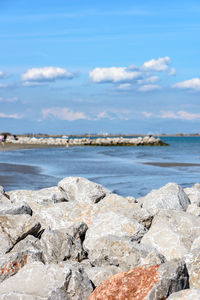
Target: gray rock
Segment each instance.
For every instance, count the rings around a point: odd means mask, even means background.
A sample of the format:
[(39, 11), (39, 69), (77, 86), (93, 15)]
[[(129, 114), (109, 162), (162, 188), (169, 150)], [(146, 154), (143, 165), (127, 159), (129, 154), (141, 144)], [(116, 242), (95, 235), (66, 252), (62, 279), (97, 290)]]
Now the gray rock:
[(54, 187), (46, 188), (39, 190), (33, 191), (35, 190), (19, 190), (11, 191), (7, 193), (10, 198), (11, 201), (20, 202), (24, 201), (31, 205), (33, 202), (45, 205), (46, 204), (56, 203), (66, 201), (63, 196), (60, 190), (57, 186)]
[(146, 227), (149, 228), (153, 217), (151, 213), (146, 210), (141, 208), (139, 204), (134, 202), (134, 200), (127, 198), (125, 198), (116, 194), (111, 193), (107, 195), (107, 196), (94, 206), (93, 211), (93, 216), (97, 217), (98, 214), (102, 214), (106, 213), (113, 212), (116, 214), (122, 215), (131, 219), (133, 219), (137, 221)]
[(21, 268), (28, 263), (35, 261), (43, 261), (43, 259), (42, 250), (30, 249), (30, 246), (29, 249), (25, 249), (21, 251), (18, 252), (12, 251), (10, 253), (0, 256), (0, 282), (1, 282), (10, 277), (16, 274)]
[(105, 266), (103, 267), (95, 267), (85, 268), (85, 271), (89, 278), (93, 283), (95, 287), (99, 286), (103, 281), (107, 279), (111, 276), (116, 274), (122, 271), (119, 267), (113, 266)]
[(197, 248), (200, 248), (200, 236), (198, 236), (193, 242), (191, 247), (191, 251)]
[(197, 248), (193, 250), (184, 257), (184, 261), (185, 260), (189, 275), (189, 282), (190, 288), (200, 289), (200, 248)]
[(10, 251), (16, 243), (23, 239), (28, 235), (35, 235), (39, 232), (41, 225), (32, 217), (28, 215), (7, 215), (3, 216), (0, 216), (0, 242), (1, 240), (0, 247), (0, 254), (4, 254)]
[(160, 210), (161, 209), (172, 209), (186, 211), (188, 206), (190, 203), (190, 201), (187, 195), (186, 195), (181, 187), (175, 183), (169, 183), (166, 185), (158, 190), (153, 190), (147, 195), (143, 198), (142, 203), (143, 201), (143, 205), (142, 207), (148, 210), (154, 214)]
[(4, 190), (3, 186), (0, 186), (0, 194), (4, 195), (5, 194), (5, 190)]
[(81, 201), (85, 202), (96, 203), (98, 202), (105, 197), (108, 192), (109, 191), (102, 186), (87, 179), (79, 177), (68, 177), (61, 180), (58, 184), (58, 185), (63, 194), (64, 198), (68, 201)]
[(152, 224), (148, 232), (144, 236), (141, 241), (142, 245), (143, 244), (149, 245), (155, 248), (169, 260), (176, 258), (181, 258), (189, 252), (193, 242), (200, 234), (200, 218), (192, 215), (188, 213), (182, 211), (170, 210), (161, 210), (154, 218)]
[(83, 249), (82, 244), (87, 228), (87, 225), (83, 223), (78, 223), (69, 228), (64, 231), (52, 230), (45, 230), (41, 238), (40, 243), (43, 250), (45, 262), (48, 263), (57, 263), (64, 260), (74, 260), (80, 262), (87, 257), (87, 252)]
[(184, 191), (187, 195), (189, 198), (191, 202), (191, 204), (194, 204), (198, 206), (199, 208), (200, 204), (200, 186), (199, 184), (195, 184), (193, 187), (189, 188), (185, 188)]
[(146, 298), (147, 300), (164, 299), (170, 295), (171, 294), (181, 290), (186, 289), (189, 287), (189, 278), (186, 266), (184, 262), (180, 260), (172, 260), (161, 265), (158, 270), (159, 275), (159, 279), (157, 283), (155, 284), (150, 292)]
[(188, 213), (192, 214), (196, 216), (200, 216), (200, 207), (195, 204), (190, 204), (187, 209), (187, 213)]
[(198, 289), (186, 289), (172, 294), (167, 298), (167, 300), (200, 300), (200, 290)]
[(5, 196), (2, 194), (0, 194), (0, 215), (4, 215), (9, 214), (14, 215), (23, 214), (27, 214), (32, 215), (32, 211), (30, 207), (26, 202), (22, 202), (18, 203), (13, 202)]
[(88, 258), (90, 262), (93, 266), (100, 267), (109, 266), (111, 265), (119, 267), (122, 271), (126, 271), (130, 269), (138, 266), (147, 264), (151, 265), (160, 264), (165, 262), (165, 258), (161, 255), (153, 248), (142, 245), (135, 242), (131, 242), (130, 239), (125, 238), (116, 236), (107, 235), (98, 239), (96, 239), (92, 245), (93, 247), (88, 250)]
[[(80, 268), (74, 267), (68, 264), (64, 265), (56, 265), (52, 264), (48, 265), (45, 265), (40, 262), (34, 262), (24, 266), (15, 276), (9, 278), (0, 284), (0, 299), (9, 299), (5, 298), (11, 294), (17, 297), (12, 299), (26, 299), (25, 297), (26, 295), (39, 298), (31, 298), (34, 299), (59, 299), (58, 296), (62, 299), (77, 300), (88, 300), (89, 296), (93, 290), (92, 285), (89, 279), (84, 270)], [(20, 293), (24, 298), (17, 298)], [(63, 298), (65, 294), (67, 298)]]
[(102, 214), (98, 214), (96, 218), (90, 226), (86, 233), (86, 235), (84, 243), (85, 248), (89, 250), (94, 248), (93, 244), (94, 244), (96, 240), (102, 237), (109, 235), (114, 235), (119, 237), (127, 237), (132, 239), (133, 240), (137, 240), (139, 241), (147, 231), (145, 227), (137, 222), (136, 220), (127, 218), (128, 217), (111, 212), (110, 212)]

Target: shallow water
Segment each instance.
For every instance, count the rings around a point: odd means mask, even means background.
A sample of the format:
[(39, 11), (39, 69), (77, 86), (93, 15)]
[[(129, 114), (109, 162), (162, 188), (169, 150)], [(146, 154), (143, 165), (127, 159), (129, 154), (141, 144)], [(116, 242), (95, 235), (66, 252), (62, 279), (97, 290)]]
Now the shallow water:
[[(58, 181), (67, 176), (82, 176), (99, 183), (103, 185), (112, 191), (124, 196), (131, 195), (137, 197), (145, 195), (154, 188), (159, 188), (169, 182), (175, 182), (185, 187), (190, 186), (197, 182), (200, 182), (200, 146), (200, 137), (164, 137), (163, 140), (171, 145), (167, 147), (80, 147), (37, 149), (21, 150), (5, 152), (0, 152), (0, 163), (8, 163), (7, 169), (5, 165), (0, 164), (0, 185), (2, 184), (6, 190), (21, 189), (37, 189), (57, 185)], [(161, 161), (161, 166), (153, 164)], [(33, 167), (23, 169), (23, 165)], [(181, 163), (186, 163), (182, 167)], [(147, 162), (152, 164), (143, 164)], [(190, 163), (196, 165), (189, 165)]]

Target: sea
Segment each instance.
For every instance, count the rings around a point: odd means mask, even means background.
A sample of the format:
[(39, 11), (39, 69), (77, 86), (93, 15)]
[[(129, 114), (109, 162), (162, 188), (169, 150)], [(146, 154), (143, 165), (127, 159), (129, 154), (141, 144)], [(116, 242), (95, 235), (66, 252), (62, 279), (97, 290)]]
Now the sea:
[(169, 146), (155, 147), (148, 146), (140, 147), (123, 146), (105, 147), (84, 146), (80, 147), (72, 147), (31, 149), (0, 152), (0, 185), (3, 185), (6, 191), (20, 189), (36, 190), (57, 185), (58, 182), (65, 177), (72, 176), (80, 176), (101, 184), (113, 192), (123, 196), (132, 196), (137, 198), (145, 195), (153, 189), (157, 189), (170, 182), (175, 182), (184, 188), (192, 185), (200, 181), (200, 137), (196, 136), (194, 137), (163, 137), (162, 140), (169, 144)]

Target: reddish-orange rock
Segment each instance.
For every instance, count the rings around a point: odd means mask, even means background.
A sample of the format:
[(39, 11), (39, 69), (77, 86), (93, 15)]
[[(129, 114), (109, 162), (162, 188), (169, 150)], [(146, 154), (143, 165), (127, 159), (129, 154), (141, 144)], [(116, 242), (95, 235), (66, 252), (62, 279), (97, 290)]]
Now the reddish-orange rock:
[(90, 300), (144, 300), (149, 293), (152, 289), (154, 285), (158, 282), (159, 278), (159, 273), (158, 271), (159, 265), (154, 266), (143, 266), (130, 270), (127, 272), (122, 272), (115, 275), (111, 277), (94, 290), (89, 299)]

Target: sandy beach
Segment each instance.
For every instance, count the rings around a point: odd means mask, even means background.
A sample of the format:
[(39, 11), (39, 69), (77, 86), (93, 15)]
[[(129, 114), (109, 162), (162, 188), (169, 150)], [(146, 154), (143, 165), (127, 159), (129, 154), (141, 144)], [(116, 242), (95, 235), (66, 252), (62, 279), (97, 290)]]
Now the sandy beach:
[(0, 152), (4, 151), (8, 151), (19, 150), (26, 149), (43, 148), (48, 148), (65, 147), (62, 145), (50, 145), (44, 144), (46, 145), (38, 144), (21, 144), (7, 143), (3, 144), (5, 145), (0, 144)]
[(200, 165), (200, 163), (190, 163), (174, 162), (145, 162), (142, 164), (149, 165), (163, 167), (167, 167), (165, 168), (170, 167), (195, 167), (195, 166), (199, 167)]

